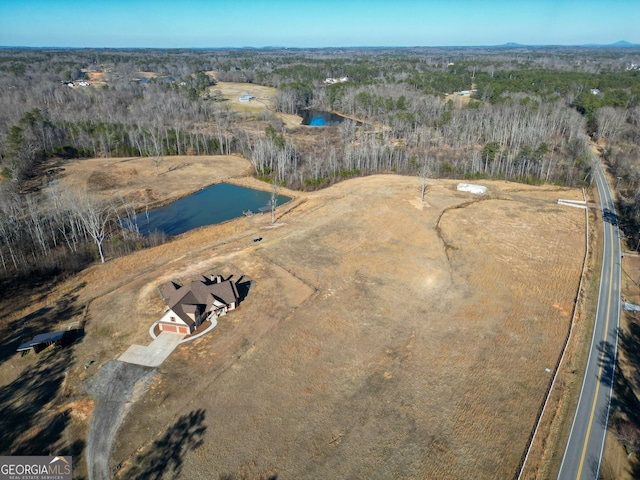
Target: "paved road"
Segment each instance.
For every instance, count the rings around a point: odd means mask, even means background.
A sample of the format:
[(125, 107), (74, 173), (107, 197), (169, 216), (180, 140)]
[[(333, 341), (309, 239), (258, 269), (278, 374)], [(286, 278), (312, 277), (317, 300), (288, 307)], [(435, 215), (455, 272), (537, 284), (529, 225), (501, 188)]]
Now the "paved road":
[(609, 187), (598, 160), (594, 158), (596, 164), (595, 177), (601, 201), (604, 229), (604, 246), (601, 279), (596, 317), (590, 351), (581, 392), (572, 427), (558, 477), (559, 480), (597, 480), (600, 469), (608, 419), (617, 347), (617, 336), (620, 312), (620, 288), (621, 258), (620, 243), (614, 204)]

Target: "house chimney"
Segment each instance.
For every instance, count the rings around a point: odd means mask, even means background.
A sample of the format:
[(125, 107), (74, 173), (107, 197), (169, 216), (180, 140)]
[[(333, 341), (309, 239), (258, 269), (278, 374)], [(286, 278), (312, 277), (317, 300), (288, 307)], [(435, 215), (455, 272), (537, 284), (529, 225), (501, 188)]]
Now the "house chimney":
[(222, 278), (221, 275), (217, 275), (216, 278), (216, 283), (220, 283), (222, 282)]

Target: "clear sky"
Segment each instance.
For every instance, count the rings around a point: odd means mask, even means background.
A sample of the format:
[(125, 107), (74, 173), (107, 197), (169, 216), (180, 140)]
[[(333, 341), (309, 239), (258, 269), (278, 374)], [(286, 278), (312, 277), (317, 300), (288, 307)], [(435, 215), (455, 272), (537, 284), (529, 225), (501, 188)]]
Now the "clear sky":
[(640, 44), (640, 0), (451, 0), (447, 1), (413, 0), (86, 0), (0, 0), (0, 46), (119, 47), (205, 48), (209, 47), (276, 46), (299, 47), (370, 46), (449, 46), (496, 45), (511, 42), (533, 45), (571, 45), (593, 43), (607, 44), (622, 40)]

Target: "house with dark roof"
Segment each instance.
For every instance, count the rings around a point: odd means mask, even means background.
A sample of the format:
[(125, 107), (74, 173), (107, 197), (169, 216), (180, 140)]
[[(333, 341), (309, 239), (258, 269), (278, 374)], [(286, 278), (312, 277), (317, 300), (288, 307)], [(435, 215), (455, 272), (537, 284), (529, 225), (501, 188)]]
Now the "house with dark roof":
[(170, 282), (164, 285), (160, 290), (163, 300), (168, 307), (158, 324), (160, 330), (174, 333), (189, 334), (196, 330), (205, 321), (211, 318), (215, 319), (236, 308), (239, 298), (237, 287), (230, 279), (223, 281), (220, 275), (212, 275), (208, 278), (204, 276), (202, 281), (193, 281), (186, 285), (182, 286), (175, 282)]

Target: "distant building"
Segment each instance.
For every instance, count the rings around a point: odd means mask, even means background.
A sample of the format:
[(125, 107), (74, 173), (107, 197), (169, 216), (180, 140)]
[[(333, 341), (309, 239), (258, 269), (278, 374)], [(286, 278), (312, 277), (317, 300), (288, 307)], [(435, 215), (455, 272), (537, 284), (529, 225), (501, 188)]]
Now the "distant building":
[(475, 194), (483, 194), (486, 192), (487, 188), (484, 186), (472, 184), (463, 183), (459, 183), (457, 186), (457, 190), (460, 191), (467, 192)]
[(324, 81), (324, 83), (328, 85), (347, 82), (349, 81), (349, 77), (345, 76), (343, 76), (338, 79), (331, 77), (327, 77)]
[(256, 97), (250, 94), (245, 94), (240, 97), (239, 96), (239, 101), (242, 102), (249, 102), (255, 99)]

